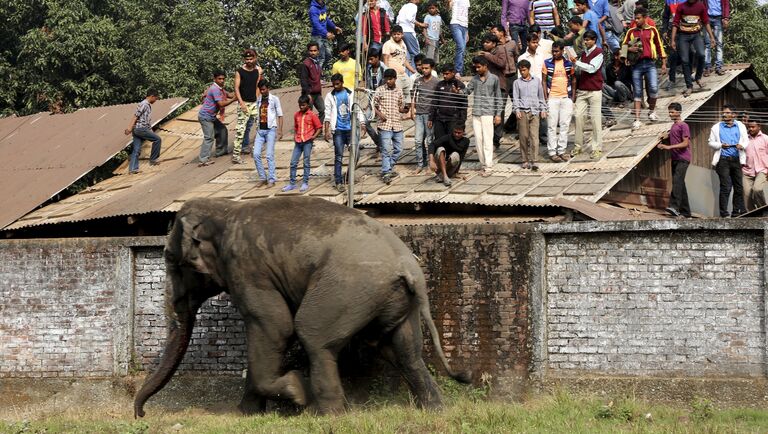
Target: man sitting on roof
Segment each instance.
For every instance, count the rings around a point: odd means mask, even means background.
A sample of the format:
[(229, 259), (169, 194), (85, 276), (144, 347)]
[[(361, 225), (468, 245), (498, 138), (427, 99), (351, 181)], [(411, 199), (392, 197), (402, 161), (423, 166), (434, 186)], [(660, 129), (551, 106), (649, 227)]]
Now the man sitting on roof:
[(465, 129), (463, 122), (458, 122), (453, 127), (452, 134), (444, 136), (429, 143), (429, 164), (431, 169), (436, 173), (435, 182), (441, 182), (446, 186), (450, 186), (452, 183), (450, 178), (458, 173), (461, 164), (469, 146), (469, 139), (464, 137)]

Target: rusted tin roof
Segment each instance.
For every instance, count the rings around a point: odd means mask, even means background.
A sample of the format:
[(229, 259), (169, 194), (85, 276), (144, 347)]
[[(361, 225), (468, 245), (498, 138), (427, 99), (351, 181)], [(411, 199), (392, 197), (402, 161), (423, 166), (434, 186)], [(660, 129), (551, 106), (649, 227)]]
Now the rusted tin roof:
[[(493, 176), (479, 177), (479, 162), (472, 146), (462, 167), (462, 175), (450, 188), (434, 182), (431, 175), (414, 174), (416, 156), (412, 136), (412, 123), (406, 122), (406, 148), (398, 163), (399, 176), (388, 186), (379, 179), (380, 163), (368, 138), (363, 140), (364, 145), (356, 174), (356, 203), (366, 206), (394, 203), (407, 204), (463, 204), (514, 207), (567, 207), (610, 218), (616, 214), (585, 206), (585, 202), (595, 204), (657, 145), (661, 134), (672, 126), (669, 120), (646, 125), (636, 132), (630, 129), (632, 118), (629, 110), (624, 110), (618, 117), (619, 124), (603, 131), (603, 157), (596, 161), (583, 154), (566, 163), (551, 163), (542, 155), (539, 171), (534, 173), (520, 168), (521, 157), (517, 141), (504, 142), (496, 152)], [(164, 140), (161, 166), (149, 168), (141, 175), (127, 175), (127, 163), (116, 171), (118, 175), (74, 196), (26, 215), (7, 229), (29, 226), (153, 212), (176, 212), (187, 199), (195, 197), (221, 197), (239, 200), (298, 194), (319, 197), (342, 204), (348, 196), (333, 189), (333, 146), (319, 137), (312, 152), (311, 188), (306, 193), (280, 192), (287, 179), (292, 148), (292, 117), (300, 91), (297, 87), (272, 91), (281, 98), (285, 115), (285, 138), (276, 145), (276, 165), (280, 181), (273, 187), (257, 187), (253, 161), (249, 157), (244, 165), (232, 165), (227, 157), (217, 158), (217, 164), (204, 168), (197, 168), (195, 162), (202, 137), (195, 109), (162, 125), (160, 133)], [(733, 81), (749, 68), (748, 64), (726, 66), (724, 76), (713, 75), (702, 79), (705, 87), (684, 100), (684, 118), (692, 114), (716, 92)], [(681, 95), (660, 91), (657, 107), (665, 107), (674, 100), (682, 100)], [(235, 104), (228, 107), (227, 122), (230, 129), (230, 142), (234, 138)], [(667, 118), (663, 110), (658, 110), (659, 117)]]
[[(36, 208), (93, 169), (104, 163), (130, 143), (130, 138), (122, 132), (129, 123), (135, 109), (136, 104), (129, 104), (80, 110), (73, 113), (53, 115), (49, 113), (40, 113), (29, 116), (0, 119), (0, 194), (5, 204), (0, 210), (0, 228), (5, 227)], [(153, 121), (158, 122), (187, 100), (178, 98), (158, 101), (153, 106)]]

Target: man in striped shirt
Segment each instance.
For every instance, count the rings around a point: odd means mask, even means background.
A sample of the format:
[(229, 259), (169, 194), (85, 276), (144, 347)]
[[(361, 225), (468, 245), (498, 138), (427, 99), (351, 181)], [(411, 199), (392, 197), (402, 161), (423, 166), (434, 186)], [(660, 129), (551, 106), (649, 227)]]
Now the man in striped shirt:
[(560, 27), (560, 17), (556, 5), (553, 0), (532, 0), (530, 3), (529, 20), (529, 24), (532, 25), (536, 24), (540, 26), (541, 30), (545, 32), (550, 32), (556, 27)]
[(124, 132), (127, 135), (132, 135), (133, 139), (132, 151), (129, 166), (129, 173), (134, 174), (139, 173), (139, 160), (141, 145), (144, 140), (148, 140), (152, 142), (150, 161), (151, 166), (158, 165), (161, 148), (161, 138), (152, 131), (151, 120), (152, 105), (159, 99), (158, 93), (154, 88), (147, 91), (146, 98), (138, 105), (131, 124)]

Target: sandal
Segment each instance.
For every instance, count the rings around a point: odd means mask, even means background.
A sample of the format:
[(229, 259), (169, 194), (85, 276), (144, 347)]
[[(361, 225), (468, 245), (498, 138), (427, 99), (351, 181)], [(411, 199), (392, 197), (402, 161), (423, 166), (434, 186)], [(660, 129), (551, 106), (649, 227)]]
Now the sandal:
[(529, 169), (530, 167), (530, 163), (526, 162), (525, 161), (522, 165), (522, 169)]
[(215, 161), (209, 160), (207, 161), (198, 163), (198, 167), (202, 167), (209, 166), (215, 163)]
[(562, 162), (563, 160), (563, 158), (559, 155), (554, 155), (550, 156), (551, 161), (556, 162)]

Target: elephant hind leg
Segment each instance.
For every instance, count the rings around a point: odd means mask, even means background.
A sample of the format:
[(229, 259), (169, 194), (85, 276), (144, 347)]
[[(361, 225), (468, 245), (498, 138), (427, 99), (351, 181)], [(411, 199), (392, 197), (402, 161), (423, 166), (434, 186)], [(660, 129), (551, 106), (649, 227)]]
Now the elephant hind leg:
[(310, 363), (311, 367), (310, 379), (313, 396), (315, 400), (316, 411), (320, 414), (334, 414), (343, 412), (346, 404), (344, 393), (339, 375), (337, 362), (338, 352), (326, 349), (308, 349), (310, 356)]
[(390, 342), (383, 341), (381, 351), (394, 365), (399, 368), (411, 391), (415, 395), (418, 405), (423, 408), (438, 408), (442, 406), (442, 397), (439, 387), (429, 372), (422, 358), (422, 350), (423, 342), (418, 311), (414, 310), (407, 318), (392, 331)]

